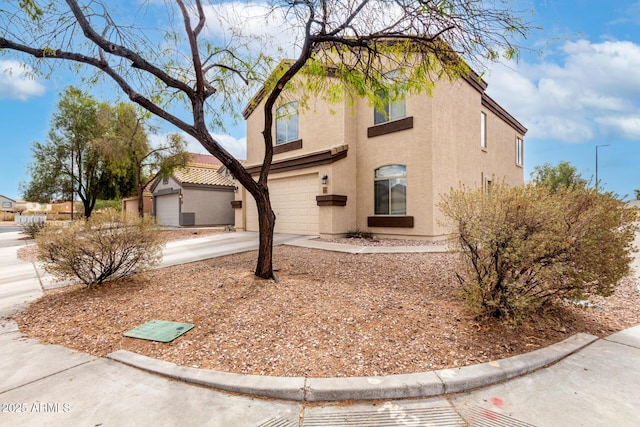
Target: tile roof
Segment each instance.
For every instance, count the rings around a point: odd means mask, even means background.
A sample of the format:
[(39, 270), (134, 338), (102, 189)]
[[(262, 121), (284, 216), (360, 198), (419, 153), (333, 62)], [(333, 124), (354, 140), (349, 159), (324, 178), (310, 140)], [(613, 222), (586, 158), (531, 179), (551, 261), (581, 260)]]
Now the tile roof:
[(195, 153), (190, 153), (190, 158), (189, 165), (217, 165), (222, 165), (222, 163), (215, 157), (211, 155)]
[(173, 176), (176, 180), (182, 184), (194, 184), (218, 186), (226, 186), (233, 187), (234, 183), (217, 172), (221, 165), (206, 165), (190, 163), (186, 168), (179, 168), (174, 171)]

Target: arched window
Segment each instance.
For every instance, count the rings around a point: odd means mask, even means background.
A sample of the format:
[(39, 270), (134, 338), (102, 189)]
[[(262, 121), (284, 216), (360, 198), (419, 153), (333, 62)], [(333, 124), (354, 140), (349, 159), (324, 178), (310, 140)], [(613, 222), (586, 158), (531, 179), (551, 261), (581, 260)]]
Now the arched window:
[[(399, 89), (394, 92), (385, 91), (381, 90), (377, 92), (377, 96), (381, 101), (382, 106), (374, 110), (374, 124), (379, 124), (400, 119), (406, 117), (406, 105), (403, 91)], [(388, 78), (390, 85), (397, 84), (402, 81), (399, 70), (394, 70), (385, 74), (385, 77)]]
[(375, 215), (406, 215), (406, 187), (407, 183), (406, 174), (406, 166), (402, 165), (386, 165), (375, 170), (374, 182), (375, 206)]
[(298, 102), (294, 101), (286, 104), (276, 110), (276, 145), (296, 140), (298, 139)]

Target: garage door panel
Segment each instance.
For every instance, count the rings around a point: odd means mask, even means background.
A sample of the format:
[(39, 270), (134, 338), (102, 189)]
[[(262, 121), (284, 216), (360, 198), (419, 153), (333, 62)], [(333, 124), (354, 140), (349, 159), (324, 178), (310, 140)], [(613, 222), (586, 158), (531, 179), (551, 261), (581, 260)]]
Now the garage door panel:
[[(306, 234), (319, 234), (319, 209), (316, 202), (316, 195), (318, 191), (318, 174), (310, 174), (297, 177), (285, 178), (270, 180), (269, 185), (272, 207), (276, 215), (276, 232)], [(246, 230), (258, 231), (258, 219), (256, 205), (252, 198), (248, 194), (246, 218)]]
[(156, 220), (159, 225), (172, 226), (179, 226), (179, 201), (178, 194), (170, 194), (168, 195), (156, 196)]

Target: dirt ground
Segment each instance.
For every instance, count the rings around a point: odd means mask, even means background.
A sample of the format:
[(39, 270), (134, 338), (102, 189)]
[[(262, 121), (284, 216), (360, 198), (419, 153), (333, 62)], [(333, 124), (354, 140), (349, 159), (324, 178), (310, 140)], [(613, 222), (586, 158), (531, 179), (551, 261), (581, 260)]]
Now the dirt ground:
[[(151, 271), (128, 280), (104, 284), (93, 291), (76, 286), (50, 291), (15, 318), (22, 333), (46, 343), (59, 344), (98, 356), (122, 349), (187, 366), (247, 374), (318, 377), (386, 375), (426, 371), (484, 362), (527, 352), (562, 340), (577, 332), (587, 332), (601, 337), (640, 323), (640, 295), (636, 281), (630, 278), (625, 279), (611, 298), (591, 298), (592, 306), (585, 307), (565, 302), (515, 329), (507, 329), (496, 321), (476, 321), (465, 307), (453, 274), (454, 254), (344, 254), (282, 246), (274, 249), (274, 263), (280, 279), (278, 283), (257, 279), (252, 273), (257, 254), (252, 252)], [(125, 332), (152, 319), (194, 323), (195, 328), (168, 344), (123, 337)], [(186, 234), (172, 238), (201, 237), (187, 230)]]

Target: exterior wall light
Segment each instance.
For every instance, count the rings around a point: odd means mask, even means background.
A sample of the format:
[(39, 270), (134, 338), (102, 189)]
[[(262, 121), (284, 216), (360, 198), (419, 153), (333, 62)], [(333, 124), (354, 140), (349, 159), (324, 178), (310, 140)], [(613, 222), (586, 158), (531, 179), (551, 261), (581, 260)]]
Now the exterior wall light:
[(326, 185), (328, 180), (328, 176), (327, 175), (323, 175), (321, 179), (322, 185)]

